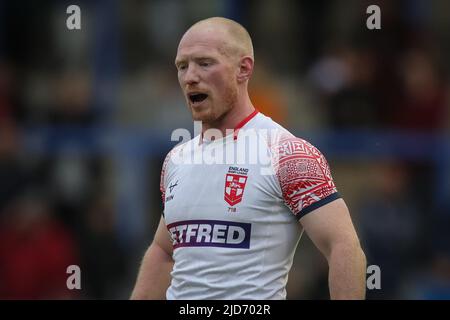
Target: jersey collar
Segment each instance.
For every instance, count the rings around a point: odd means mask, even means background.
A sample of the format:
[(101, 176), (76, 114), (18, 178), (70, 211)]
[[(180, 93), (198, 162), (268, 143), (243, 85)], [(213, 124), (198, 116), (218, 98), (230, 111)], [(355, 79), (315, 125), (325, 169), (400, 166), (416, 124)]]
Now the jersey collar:
[[(240, 122), (235, 126), (233, 133), (233, 140), (237, 140), (239, 130), (252, 119), (260, 112), (255, 108), (253, 112), (247, 116)], [(200, 142), (200, 145), (203, 141), (203, 131), (200, 136), (199, 144)]]
[(255, 110), (249, 115), (245, 118), (239, 123), (238, 124), (234, 129), (233, 138), (235, 140), (237, 140), (239, 130), (247, 123), (258, 114), (259, 111), (255, 108)]

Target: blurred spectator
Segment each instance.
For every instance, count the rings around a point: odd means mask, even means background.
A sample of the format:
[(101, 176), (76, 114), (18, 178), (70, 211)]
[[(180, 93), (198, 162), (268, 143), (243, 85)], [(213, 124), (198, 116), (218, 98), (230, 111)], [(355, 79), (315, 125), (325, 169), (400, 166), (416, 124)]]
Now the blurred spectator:
[(69, 265), (79, 265), (78, 252), (74, 239), (66, 227), (57, 221), (52, 215), (50, 205), (47, 200), (34, 190), (31, 195), (22, 196), (11, 205), (0, 226), (0, 299), (65, 299), (77, 297), (76, 291), (70, 291), (66, 285), (68, 275), (66, 271)]
[(365, 251), (369, 265), (374, 264), (379, 266), (381, 270), (381, 290), (371, 290), (367, 293), (368, 298), (379, 298), (386, 299), (399, 298), (398, 293), (399, 288), (402, 284), (402, 279), (419, 267), (423, 254), (423, 248), (426, 244), (422, 241), (423, 237), (422, 231), (423, 221), (416, 202), (410, 191), (411, 178), (405, 165), (401, 163), (382, 163), (372, 172), (371, 183), (374, 188), (368, 188), (366, 197), (362, 200), (359, 210), (359, 230), (363, 247)]
[(84, 228), (81, 234), (81, 250), (82, 268), (85, 282), (84, 297), (91, 299), (123, 299), (128, 297), (122, 296), (122, 292), (127, 273), (125, 261), (125, 255), (120, 246), (115, 233), (115, 223), (113, 199), (105, 195), (101, 195), (94, 198), (84, 217)]
[(66, 224), (71, 226), (73, 231), (78, 233), (83, 223), (81, 215), (91, 194), (97, 187), (96, 182), (101, 181), (100, 177), (101, 171), (98, 159), (94, 157), (89, 157), (76, 150), (69, 149), (61, 151), (54, 157), (47, 159), (47, 166), (46, 179), (49, 190), (55, 200), (55, 206), (60, 217)]
[(88, 72), (69, 70), (57, 77), (54, 82), (53, 104), (49, 116), (49, 122), (53, 124), (65, 124), (86, 125), (93, 124), (97, 118), (91, 104), (91, 97), (92, 85)]
[(0, 60), (0, 121), (4, 121), (6, 119), (11, 119), (13, 115), (13, 106), (11, 100), (11, 90), (12, 82), (10, 68), (8, 64)]
[(376, 92), (374, 90), (374, 86), (376, 63), (372, 52), (367, 48), (342, 47), (334, 52), (321, 58), (312, 68), (310, 72), (311, 79), (325, 100), (327, 105), (328, 123), (331, 128), (341, 129), (344, 128), (364, 128), (364, 129), (376, 127), (379, 123)]
[[(427, 272), (422, 279), (419, 275), (419, 281), (416, 281), (416, 285), (415, 289), (410, 297), (415, 299), (438, 300), (450, 300), (450, 255), (447, 253), (437, 253), (431, 260), (430, 266)], [(409, 293), (405, 293), (406, 297)]]
[(117, 111), (116, 120), (117, 124), (121, 126), (131, 126), (151, 128), (159, 132), (170, 129), (171, 131), (177, 128), (184, 128), (191, 129), (193, 126), (191, 117), (185, 103), (186, 103), (179, 86), (177, 78), (177, 73), (172, 60), (169, 60), (165, 66), (153, 66), (150, 68), (145, 68), (123, 79), (119, 107)]
[(402, 289), (402, 296), (412, 299), (443, 300), (450, 300), (450, 235), (448, 231), (450, 224), (449, 208), (444, 207), (441, 214), (431, 218), (428, 225), (429, 225), (430, 234), (428, 235), (429, 241), (429, 252), (427, 260), (422, 269), (412, 276), (405, 280), (405, 284)]
[(438, 71), (439, 70), (436, 62), (431, 56), (422, 50), (414, 49), (406, 52), (403, 56), (399, 65), (402, 79), (403, 89), (395, 106), (392, 110), (393, 116), (392, 121), (392, 125), (399, 128), (426, 131), (435, 131), (443, 128), (445, 124), (445, 118), (447, 110), (446, 94), (446, 87), (444, 82)]
[(10, 201), (27, 186), (30, 181), (30, 174), (27, 169), (21, 156), (21, 147), (19, 131), (14, 122), (6, 119), (0, 119), (0, 218), (3, 211)]

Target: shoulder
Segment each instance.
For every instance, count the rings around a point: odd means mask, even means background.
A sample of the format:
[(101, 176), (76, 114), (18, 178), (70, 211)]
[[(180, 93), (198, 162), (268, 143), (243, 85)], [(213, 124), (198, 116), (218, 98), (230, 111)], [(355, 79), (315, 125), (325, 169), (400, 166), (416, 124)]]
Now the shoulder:
[(190, 140), (176, 145), (167, 153), (163, 163), (162, 170), (164, 171), (168, 169), (170, 167), (175, 164), (177, 164), (181, 161), (184, 154), (194, 150), (196, 143), (198, 146), (199, 136), (197, 136)]
[(271, 141), (271, 148), (273, 151), (275, 156), (277, 156), (279, 160), (279, 164), (286, 162), (297, 160), (315, 160), (324, 165), (325, 158), (323, 154), (312, 144), (306, 140), (297, 137), (289, 133), (280, 132), (279, 134), (274, 137)]
[(282, 192), (283, 199), (292, 212), (300, 218), (309, 212), (322, 205), (339, 197), (331, 173), (330, 167), (325, 157), (319, 149), (309, 142), (301, 138), (296, 137), (289, 133), (280, 133), (272, 142), (271, 148), (272, 154), (272, 161)]
[(191, 141), (181, 144), (179, 144), (173, 147), (166, 155), (163, 162), (160, 175), (160, 189), (162, 197), (163, 204), (164, 206), (165, 196), (165, 191), (170, 179), (171, 172), (173, 172), (173, 165), (177, 163), (177, 161), (173, 159), (175, 158), (176, 160), (177, 155), (179, 155), (182, 151), (184, 146)]
[(176, 160), (177, 156), (179, 156), (185, 146), (193, 140), (190, 140), (190, 141), (176, 145), (167, 153), (164, 159), (161, 170), (161, 187), (162, 189), (168, 172), (173, 165), (173, 164), (177, 163)]
[(271, 146), (273, 162), (277, 170), (279, 177), (284, 179), (285, 177), (294, 175), (298, 177), (306, 176), (320, 178), (324, 178), (323, 182), (331, 180), (331, 174), (329, 165), (325, 157), (320, 150), (309, 142), (301, 138), (296, 137), (291, 134), (281, 134), (273, 141)]
[(288, 130), (270, 118), (260, 113), (254, 126), (259, 130), (263, 129), (267, 130), (267, 141), (268, 145), (275, 157), (278, 157), (279, 162), (287, 162), (294, 159), (315, 159), (321, 163), (325, 160), (323, 154), (311, 143), (304, 139), (297, 137)]
[(289, 131), (286, 129), (269, 117), (260, 112), (259, 112), (255, 118), (254, 120), (253, 127), (257, 128), (258, 129), (268, 129), (270, 130), (287, 132)]

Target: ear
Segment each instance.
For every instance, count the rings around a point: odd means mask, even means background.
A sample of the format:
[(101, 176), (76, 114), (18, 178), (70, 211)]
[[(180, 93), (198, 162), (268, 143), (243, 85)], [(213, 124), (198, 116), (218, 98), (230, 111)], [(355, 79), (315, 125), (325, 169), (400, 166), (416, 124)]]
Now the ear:
[(239, 66), (237, 77), (238, 84), (249, 80), (251, 77), (253, 70), (254, 65), (254, 61), (252, 57), (248, 56), (245, 56), (240, 59)]

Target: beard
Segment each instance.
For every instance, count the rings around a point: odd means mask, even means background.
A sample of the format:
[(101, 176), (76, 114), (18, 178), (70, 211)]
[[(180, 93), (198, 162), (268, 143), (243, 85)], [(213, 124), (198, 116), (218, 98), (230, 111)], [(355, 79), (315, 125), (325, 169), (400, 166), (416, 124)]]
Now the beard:
[(214, 124), (218, 122), (225, 117), (228, 112), (233, 109), (237, 99), (237, 88), (231, 86), (226, 89), (226, 93), (219, 98), (222, 98), (218, 101), (210, 96), (207, 98), (206, 105), (199, 110), (194, 109), (194, 108), (189, 106), (192, 115), (193, 121), (201, 121), (204, 123), (209, 124), (209, 127), (214, 127)]

